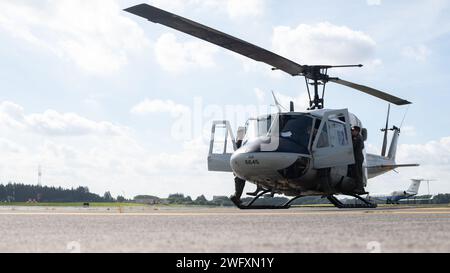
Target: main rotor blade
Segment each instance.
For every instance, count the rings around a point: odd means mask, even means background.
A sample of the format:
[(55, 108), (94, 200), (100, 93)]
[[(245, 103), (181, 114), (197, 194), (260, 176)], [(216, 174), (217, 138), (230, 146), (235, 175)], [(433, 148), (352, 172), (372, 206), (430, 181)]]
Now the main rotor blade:
[(125, 9), (126, 11), (147, 19), (152, 22), (161, 24), (209, 42), (237, 53), (257, 61), (268, 64), (293, 76), (297, 76), (301, 74), (305, 71), (305, 67), (301, 65), (274, 53), (227, 34), (174, 14), (168, 12), (146, 4), (142, 4)]
[(339, 79), (330, 79), (329, 81), (349, 87), (370, 95), (400, 106), (405, 105), (412, 104), (412, 103), (406, 100), (402, 99), (381, 91), (365, 86), (346, 81)]

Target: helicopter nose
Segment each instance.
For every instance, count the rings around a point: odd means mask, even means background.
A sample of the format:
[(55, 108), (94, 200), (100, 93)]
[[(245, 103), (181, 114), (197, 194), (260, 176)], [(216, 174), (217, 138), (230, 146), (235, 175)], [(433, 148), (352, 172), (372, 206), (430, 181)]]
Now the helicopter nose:
[(237, 176), (242, 179), (247, 180), (248, 180), (248, 174), (249, 176), (248, 170), (251, 165), (256, 166), (259, 162), (260, 161), (253, 156), (252, 156), (246, 153), (236, 152), (238, 153), (233, 154), (231, 158), (231, 165), (232, 169), (236, 176)]
[(277, 176), (281, 175), (279, 170), (284, 170), (288, 168), (294, 164), (299, 160), (299, 154), (279, 153), (265, 153), (257, 152), (247, 153), (237, 151), (231, 158), (231, 165), (232, 169), (236, 176), (242, 179), (250, 181), (258, 177)]

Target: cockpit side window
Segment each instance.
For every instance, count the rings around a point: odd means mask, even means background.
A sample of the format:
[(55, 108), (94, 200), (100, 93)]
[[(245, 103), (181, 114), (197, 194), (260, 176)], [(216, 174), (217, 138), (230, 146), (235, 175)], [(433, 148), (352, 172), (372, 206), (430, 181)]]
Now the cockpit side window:
[(332, 144), (336, 146), (346, 146), (349, 144), (348, 141), (347, 132), (344, 124), (343, 124), (336, 122), (330, 122), (330, 124), (332, 135), (330, 136), (331, 138)]

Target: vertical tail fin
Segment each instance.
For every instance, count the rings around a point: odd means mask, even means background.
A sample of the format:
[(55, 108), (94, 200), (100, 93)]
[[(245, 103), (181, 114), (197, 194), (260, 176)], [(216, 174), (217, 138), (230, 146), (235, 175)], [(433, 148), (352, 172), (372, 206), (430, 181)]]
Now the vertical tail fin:
[(386, 124), (385, 128), (380, 131), (384, 132), (384, 137), (382, 151), (382, 156), (385, 157), (386, 155), (387, 148), (388, 136), (389, 127), (390, 109), (390, 103), (388, 107), (388, 112), (387, 117)]
[(387, 157), (395, 162), (397, 150), (398, 141), (400, 133), (400, 129), (394, 126), (392, 129), (389, 129), (389, 124), (391, 108), (391, 107), (390, 103), (388, 106), (388, 110), (387, 115), (386, 124), (385, 128), (381, 129), (382, 132), (384, 132), (384, 136), (382, 149), (381, 154), (384, 157), (386, 157), (387, 148), (388, 144), (388, 134), (389, 130), (394, 132), (389, 151)]
[(400, 129), (394, 126), (392, 130), (394, 132), (390, 148), (388, 154), (388, 158), (394, 161), (395, 161), (396, 157), (397, 151), (398, 142), (400, 134)]
[(412, 183), (409, 189), (408, 189), (407, 193), (412, 194), (413, 194), (417, 195), (419, 191), (419, 190), (422, 180), (416, 179), (412, 179)]

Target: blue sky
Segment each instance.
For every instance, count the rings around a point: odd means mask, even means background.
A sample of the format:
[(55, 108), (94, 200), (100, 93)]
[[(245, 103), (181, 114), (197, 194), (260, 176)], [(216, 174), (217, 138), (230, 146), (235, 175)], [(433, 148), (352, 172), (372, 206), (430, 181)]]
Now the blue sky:
[[(229, 118), (235, 127), (241, 124), (253, 109), (267, 110), (271, 103), (270, 90), (277, 92), (285, 104), (292, 98), (300, 109), (306, 104), (304, 80), (272, 71), (268, 67), (121, 11), (142, 1), (118, 0), (70, 0), (16, 1), (0, 0), (0, 131), (0, 181), (36, 182), (38, 165), (43, 165), (43, 182), (48, 185), (75, 186), (82, 184), (100, 193), (106, 190), (131, 197), (142, 193), (162, 195), (181, 192), (195, 196), (204, 193), (209, 196), (231, 194), (233, 189), (232, 175), (207, 173), (206, 166), (210, 120)], [(433, 192), (450, 192), (450, 129), (448, 100), (450, 25), (448, 1), (394, 1), (372, 0), (334, 1), (214, 0), (154, 0), (147, 2), (221, 30), (281, 54), (303, 64), (335, 64), (364, 63), (364, 69), (334, 70), (334, 75), (352, 81), (372, 86), (414, 102), (405, 121), (398, 158), (399, 163), (421, 163), (422, 167), (389, 174), (371, 181), (369, 189), (375, 192), (390, 191), (408, 187), (410, 178), (421, 177), (439, 179), (432, 186)], [(379, 153), (382, 137), (379, 129), (383, 127), (387, 106), (385, 102), (330, 83), (328, 87), (327, 106), (331, 108), (347, 108), (359, 116), (369, 130), (368, 151)], [(392, 122), (399, 126), (407, 108), (393, 107)]]

